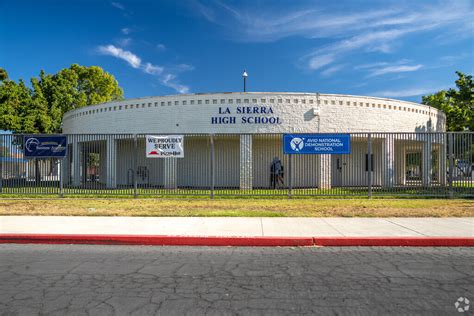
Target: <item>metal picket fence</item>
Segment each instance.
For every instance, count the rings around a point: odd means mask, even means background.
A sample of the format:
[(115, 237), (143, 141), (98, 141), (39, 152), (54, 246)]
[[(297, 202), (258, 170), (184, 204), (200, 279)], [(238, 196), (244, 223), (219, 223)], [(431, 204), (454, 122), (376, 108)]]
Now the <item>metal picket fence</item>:
[[(145, 149), (146, 134), (83, 134), (67, 135), (66, 158), (25, 158), (25, 136), (32, 135), (0, 134), (0, 196), (20, 196), (36, 194), (47, 196), (116, 196), (120, 195), (139, 196), (198, 196), (219, 197), (255, 196), (308, 197), (314, 196), (361, 197), (474, 197), (474, 132), (441, 133), (350, 133), (351, 154), (331, 155), (311, 155), (283, 154), (283, 134), (184, 134), (184, 158), (146, 158)], [(275, 175), (274, 162), (278, 162), (279, 173)]]

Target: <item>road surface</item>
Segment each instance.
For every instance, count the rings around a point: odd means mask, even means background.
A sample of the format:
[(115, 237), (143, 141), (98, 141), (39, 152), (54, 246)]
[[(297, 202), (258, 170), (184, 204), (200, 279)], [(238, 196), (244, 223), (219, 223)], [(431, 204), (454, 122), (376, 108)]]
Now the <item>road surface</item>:
[(316, 248), (260, 248), (192, 247), (110, 246), (76, 245), (5, 245), (0, 245), (0, 315), (32, 315), (36, 314), (61, 315), (69, 314), (80, 315), (173, 315), (292, 314), (431, 314), (458, 314), (453, 303), (460, 297), (468, 297), (471, 302), (469, 313), (474, 310), (474, 250), (470, 248)]

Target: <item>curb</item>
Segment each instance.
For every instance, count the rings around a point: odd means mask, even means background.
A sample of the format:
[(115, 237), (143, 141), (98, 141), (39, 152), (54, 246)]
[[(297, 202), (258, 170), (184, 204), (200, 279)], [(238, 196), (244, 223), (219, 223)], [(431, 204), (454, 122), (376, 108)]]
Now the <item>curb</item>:
[(317, 246), (389, 246), (400, 247), (404, 246), (417, 247), (474, 247), (474, 237), (314, 237), (314, 244)]
[(86, 244), (109, 245), (147, 245), (176, 246), (314, 246), (313, 237), (263, 237), (259, 236), (253, 237), (226, 237), (204, 236), (169, 236), (147, 235), (79, 235), (33, 234), (0, 234), (0, 243), (19, 243), (23, 244), (27, 243), (42, 244)]
[(280, 246), (401, 246), (424, 247), (474, 247), (474, 237), (264, 237), (260, 236), (250, 237), (229, 237), (207, 236), (170, 236), (148, 235), (105, 235), (34, 234), (0, 234), (0, 244), (4, 243), (19, 244), (84, 244), (107, 245), (149, 245), (172, 246), (267, 246), (271, 247)]

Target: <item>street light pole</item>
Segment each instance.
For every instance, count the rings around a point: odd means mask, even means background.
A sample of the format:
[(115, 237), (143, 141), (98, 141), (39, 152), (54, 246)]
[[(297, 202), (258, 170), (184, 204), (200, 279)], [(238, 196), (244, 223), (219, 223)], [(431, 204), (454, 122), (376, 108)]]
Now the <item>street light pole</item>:
[(243, 73), (243, 75), (242, 73), (244, 84), (244, 92), (246, 92), (246, 80), (248, 76), (247, 72), (246, 71), (245, 69)]

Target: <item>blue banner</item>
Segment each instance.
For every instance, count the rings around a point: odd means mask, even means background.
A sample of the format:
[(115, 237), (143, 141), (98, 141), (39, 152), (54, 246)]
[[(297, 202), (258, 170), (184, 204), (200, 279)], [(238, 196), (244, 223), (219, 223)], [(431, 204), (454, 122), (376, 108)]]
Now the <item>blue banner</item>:
[(56, 157), (61, 158), (66, 156), (67, 148), (67, 140), (66, 136), (47, 136), (34, 135), (30, 136), (24, 136), (24, 156), (27, 158), (37, 158)]
[(350, 134), (284, 134), (283, 140), (284, 144), (284, 153), (287, 154), (350, 154)]

